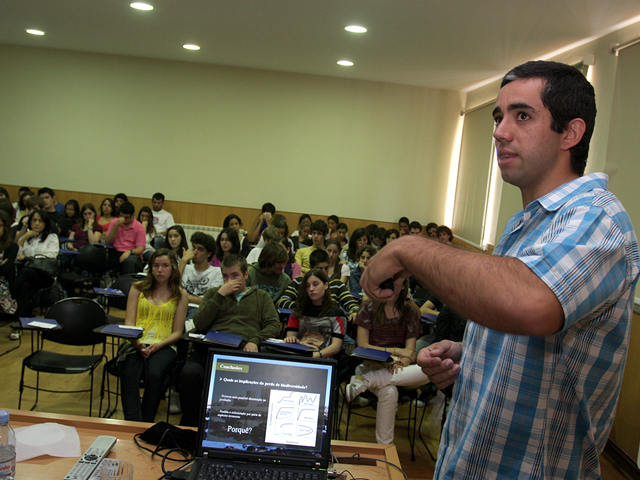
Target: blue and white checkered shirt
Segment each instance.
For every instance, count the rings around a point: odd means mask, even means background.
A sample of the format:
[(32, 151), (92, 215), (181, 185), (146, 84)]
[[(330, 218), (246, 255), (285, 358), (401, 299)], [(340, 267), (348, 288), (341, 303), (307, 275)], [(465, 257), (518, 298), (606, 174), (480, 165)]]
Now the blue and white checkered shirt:
[(567, 183), (529, 205), (510, 220), (493, 255), (517, 257), (536, 273), (555, 293), (564, 310), (565, 322), (562, 331), (550, 336), (540, 337), (506, 334), (469, 322), (465, 336), (464, 350), (450, 414), (443, 433), (435, 475), (436, 479), (600, 479), (599, 456), (605, 445), (613, 421), (625, 363), (632, 314), (634, 290), (640, 263), (637, 242), (630, 220), (619, 200), (606, 190), (608, 177), (603, 174), (592, 174)]

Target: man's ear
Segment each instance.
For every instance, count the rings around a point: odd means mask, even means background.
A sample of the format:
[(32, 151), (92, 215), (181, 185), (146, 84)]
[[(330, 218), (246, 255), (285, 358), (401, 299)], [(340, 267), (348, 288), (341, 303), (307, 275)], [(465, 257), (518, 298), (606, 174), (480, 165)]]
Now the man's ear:
[(566, 129), (563, 133), (563, 141), (561, 146), (562, 150), (569, 150), (580, 142), (586, 130), (586, 124), (584, 120), (580, 118), (576, 118), (570, 121)]

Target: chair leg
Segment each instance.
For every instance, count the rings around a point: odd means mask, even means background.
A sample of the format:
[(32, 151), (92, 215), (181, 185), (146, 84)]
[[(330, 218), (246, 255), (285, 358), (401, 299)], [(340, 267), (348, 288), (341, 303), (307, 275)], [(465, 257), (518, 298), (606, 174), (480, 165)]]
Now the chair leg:
[(23, 362), (20, 381), (19, 390), (19, 403), (18, 408), (20, 411), (21, 407), (22, 396), (24, 388), (24, 377), (25, 367)]
[(36, 407), (38, 401), (39, 395), (39, 373), (41, 372), (36, 372), (36, 396), (34, 404), (31, 408), (30, 411), (33, 411)]

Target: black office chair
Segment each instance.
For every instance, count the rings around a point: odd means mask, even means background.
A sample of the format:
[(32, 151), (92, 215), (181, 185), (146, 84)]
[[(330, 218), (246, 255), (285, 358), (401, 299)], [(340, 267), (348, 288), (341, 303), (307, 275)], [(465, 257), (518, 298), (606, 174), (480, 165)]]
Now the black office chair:
[(110, 288), (122, 291), (124, 295), (123, 297), (113, 297), (111, 296), (107, 298), (107, 313), (111, 307), (122, 310), (126, 310), (128, 296), (132, 285), (134, 283), (145, 279), (147, 275), (143, 273), (135, 273), (133, 274), (129, 274), (123, 275), (117, 278)]
[[(23, 360), (19, 391), (19, 408), (21, 408), (22, 395), (25, 388), (36, 390), (36, 398), (31, 410), (35, 409), (38, 401), (39, 391), (59, 393), (73, 393), (90, 392), (90, 398), (89, 417), (92, 413), (93, 388), (93, 375), (95, 370), (106, 357), (105, 352), (106, 344), (104, 335), (93, 332), (93, 329), (106, 324), (106, 314), (103, 308), (92, 299), (75, 297), (62, 300), (50, 307), (46, 314), (46, 318), (55, 319), (62, 328), (58, 330), (45, 330), (41, 331), (36, 351)], [(88, 388), (82, 390), (64, 391), (41, 388), (39, 380), (40, 372), (64, 374), (79, 374), (89, 372), (90, 384)], [(94, 351), (96, 346), (103, 346), (100, 353), (85, 354), (55, 353), (44, 349), (45, 341), (49, 341), (74, 347), (94, 346)], [(36, 386), (25, 385), (24, 379), (26, 367), (36, 372)]]
[(106, 271), (106, 265), (108, 253), (106, 246), (95, 244), (89, 244), (80, 248), (79, 254), (73, 256), (75, 268), (81, 270), (83, 273), (68, 272), (62, 273), (57, 277), (60, 283), (70, 295), (74, 295), (77, 289), (84, 296), (94, 296), (93, 288), (98, 287), (102, 278)]

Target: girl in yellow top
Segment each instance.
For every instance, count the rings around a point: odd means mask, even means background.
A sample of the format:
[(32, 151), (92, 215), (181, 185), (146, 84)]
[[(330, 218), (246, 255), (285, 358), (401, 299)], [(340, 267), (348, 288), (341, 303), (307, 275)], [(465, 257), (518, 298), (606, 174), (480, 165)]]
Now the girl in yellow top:
[[(144, 328), (143, 336), (124, 345), (119, 354), (118, 365), (121, 379), (123, 412), (126, 420), (153, 422), (165, 388), (165, 378), (170, 372), (176, 357), (176, 349), (175, 344), (183, 334), (188, 302), (187, 294), (180, 286), (181, 280), (175, 254), (166, 248), (156, 250), (150, 259), (150, 273), (146, 279), (132, 285), (128, 298), (124, 325), (139, 326)], [(145, 389), (141, 402), (140, 398), (139, 382), (144, 373)]]

